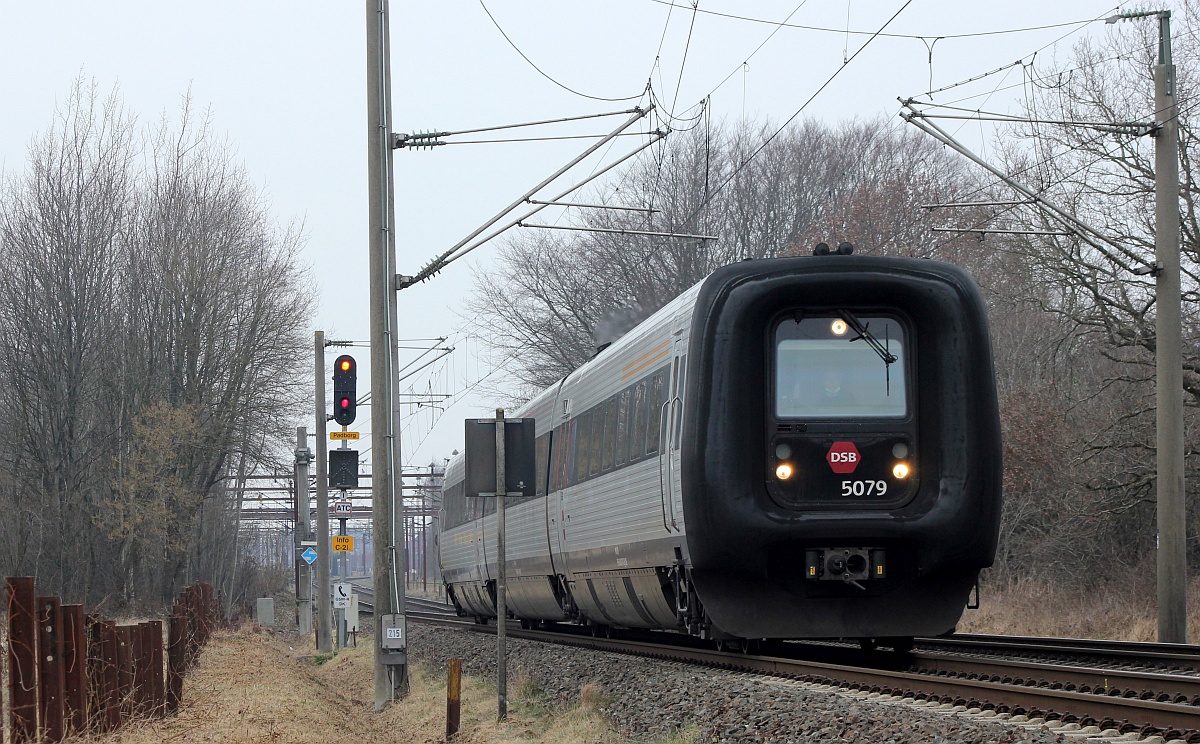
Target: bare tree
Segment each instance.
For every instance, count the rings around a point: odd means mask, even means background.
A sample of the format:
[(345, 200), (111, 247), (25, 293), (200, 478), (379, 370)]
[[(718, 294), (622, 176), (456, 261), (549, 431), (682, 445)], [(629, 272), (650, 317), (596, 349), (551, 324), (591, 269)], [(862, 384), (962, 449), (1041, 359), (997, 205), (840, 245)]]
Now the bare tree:
[(0, 417), (0, 507), (16, 516), (15, 550), (0, 552), (0, 569), (35, 572), (46, 589), (73, 598), (94, 600), (117, 593), (126, 598), (169, 599), (184, 583), (201, 578), (219, 584), (238, 562), (230, 535), (237, 527), (232, 490), (224, 487), (233, 461), (260, 462), (290, 448), (285, 436), (308, 388), (304, 367), (312, 293), (297, 255), (303, 239), (299, 226), (278, 227), (244, 168), (185, 104), (177, 123), (163, 122), (147, 133), (145, 150), (135, 147), (134, 124), (114, 94), (101, 101), (92, 85), (79, 81), (52, 128), (32, 145), (27, 172), (8, 181), (0, 198), (0, 253), (10, 268), (0, 280), (0, 376), (8, 403)]
[(4, 427), (14, 506), (25, 530), (12, 537), (24, 545), (25, 564), (49, 590), (73, 596), (88, 593), (96, 543), (87, 524), (99, 496), (105, 493), (114, 448), (110, 428), (110, 382), (117, 328), (111, 305), (119, 282), (118, 258), (134, 195), (133, 160), (133, 121), (114, 94), (102, 99), (95, 86), (79, 80), (56, 116), (55, 126), (31, 144), (30, 171), (9, 181), (0, 220), (0, 250), (7, 270), (0, 275), (0, 372), (8, 398)]
[[(601, 192), (603, 203), (657, 210), (653, 212), (586, 210), (578, 219), (583, 226), (624, 232), (572, 233), (572, 237), (519, 235), (502, 249), (499, 271), (477, 275), (472, 313), (501, 359), (513, 359), (514, 377), (530, 389), (541, 389), (587, 360), (618, 329), (647, 316), (717, 268), (741, 259), (789, 255), (822, 239), (850, 239), (868, 252), (911, 254), (928, 250), (928, 217), (918, 208), (922, 200), (945, 199), (963, 184), (965, 169), (939, 150), (890, 122), (879, 119), (832, 128), (812, 121), (774, 136), (771, 126), (746, 125), (736, 130), (698, 128), (676, 135), (655, 158), (643, 161)], [(689, 235), (717, 235), (719, 240), (641, 235), (640, 231)]]

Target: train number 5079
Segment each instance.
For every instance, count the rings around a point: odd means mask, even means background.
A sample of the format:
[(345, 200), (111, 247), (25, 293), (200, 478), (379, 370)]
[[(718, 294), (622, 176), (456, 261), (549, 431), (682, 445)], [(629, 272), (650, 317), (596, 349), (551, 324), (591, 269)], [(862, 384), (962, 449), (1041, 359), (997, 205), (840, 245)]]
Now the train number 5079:
[(883, 480), (841, 480), (842, 496), (852, 496), (859, 497), (885, 494), (887, 490), (887, 483)]

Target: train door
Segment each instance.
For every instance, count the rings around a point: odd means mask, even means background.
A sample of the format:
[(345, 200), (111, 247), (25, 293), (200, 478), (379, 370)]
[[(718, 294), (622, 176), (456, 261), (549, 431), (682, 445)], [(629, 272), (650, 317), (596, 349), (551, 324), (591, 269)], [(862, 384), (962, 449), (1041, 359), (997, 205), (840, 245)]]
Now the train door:
[(555, 496), (552, 490), (556, 431), (552, 429), (547, 432), (539, 443), (537, 450), (538, 484), (537, 495), (544, 497), (546, 534), (547, 541), (546, 546), (550, 562), (552, 575), (558, 573), (555, 554), (555, 533), (557, 529), (557, 513), (558, 509)]
[(682, 511), (682, 499), (680, 477), (680, 456), (679, 441), (681, 432), (683, 389), (683, 378), (685, 374), (686, 350), (682, 328), (674, 334), (672, 345), (672, 355), (671, 374), (665, 402), (662, 407), (662, 421), (659, 454), (660, 480), (662, 495), (664, 527), (669, 531), (679, 531)]
[(684, 516), (682, 502), (681, 453), (682, 430), (687, 372), (687, 347), (685, 338), (681, 329), (675, 339), (675, 358), (678, 364), (677, 372), (673, 377), (671, 401), (673, 413), (671, 425), (669, 453), (670, 469), (672, 476), (672, 487), (671, 496), (677, 529), (683, 529)]

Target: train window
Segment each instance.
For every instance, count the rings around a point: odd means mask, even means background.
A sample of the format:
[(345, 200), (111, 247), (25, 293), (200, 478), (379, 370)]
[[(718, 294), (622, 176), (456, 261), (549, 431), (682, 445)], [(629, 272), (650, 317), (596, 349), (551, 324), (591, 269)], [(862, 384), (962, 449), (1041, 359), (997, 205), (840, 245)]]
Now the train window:
[(611, 397), (603, 405), (604, 416), (603, 423), (601, 471), (606, 473), (612, 469), (614, 461), (613, 457), (614, 449), (617, 406), (617, 397)]
[(568, 422), (559, 426), (555, 434), (556, 445), (553, 452), (555, 462), (555, 466), (551, 476), (551, 491), (557, 491), (566, 487), (568, 482), (568, 471), (572, 425)]
[(616, 431), (616, 441), (615, 462), (618, 467), (626, 463), (628, 450), (628, 428), (630, 419), (629, 412), (632, 396), (632, 389), (625, 389), (619, 396), (617, 404)]
[(591, 412), (592, 428), (590, 439), (589, 465), (588, 476), (594, 476), (600, 472), (604, 417), (604, 405), (594, 406)]
[(547, 475), (549, 455), (550, 433), (548, 432), (537, 438), (535, 443), (536, 461), (536, 481), (535, 496), (545, 496), (547, 492)]
[(574, 472), (572, 479), (572, 485), (580, 483), (586, 479), (589, 459), (592, 411), (587, 411), (577, 418), (577, 427), (575, 441)]
[(645, 452), (646, 448), (647, 396), (647, 381), (642, 381), (635, 385), (633, 399), (633, 413), (629, 452), (629, 461), (633, 462), (641, 458)]
[(838, 417), (865, 418), (898, 417), (907, 414), (907, 376), (905, 360), (906, 338), (903, 327), (897, 319), (885, 317), (855, 317), (866, 329), (870, 337), (862, 338), (840, 316), (783, 320), (775, 329), (775, 408), (777, 416), (824, 418)]
[(666, 392), (664, 383), (665, 371), (659, 371), (649, 380), (648, 405), (647, 454), (653, 454), (659, 452), (659, 445)]
[(465, 506), (464, 499), (460, 493), (458, 485), (447, 488), (444, 497), (445, 524), (447, 528), (452, 528), (460, 525), (465, 522)]

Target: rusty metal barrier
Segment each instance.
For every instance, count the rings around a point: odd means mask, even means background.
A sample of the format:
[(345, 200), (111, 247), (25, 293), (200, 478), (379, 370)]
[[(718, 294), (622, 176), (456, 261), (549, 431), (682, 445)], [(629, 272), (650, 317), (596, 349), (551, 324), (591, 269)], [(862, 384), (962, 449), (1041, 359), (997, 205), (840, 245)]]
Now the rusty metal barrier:
[(167, 640), (164, 646), (164, 623), (159, 620), (121, 626), (96, 614), (85, 614), (83, 605), (62, 605), (57, 596), (36, 597), (33, 577), (10, 577), (4, 580), (8, 626), (8, 678), (0, 681), (8, 689), (11, 703), (7, 718), (0, 719), (0, 739), (17, 744), (60, 741), (73, 734), (113, 732), (134, 718), (160, 717), (177, 713), (182, 698), (184, 677), (193, 668), (215, 629), (224, 622), (213, 587), (203, 583), (190, 586), (176, 597), (166, 624)]

